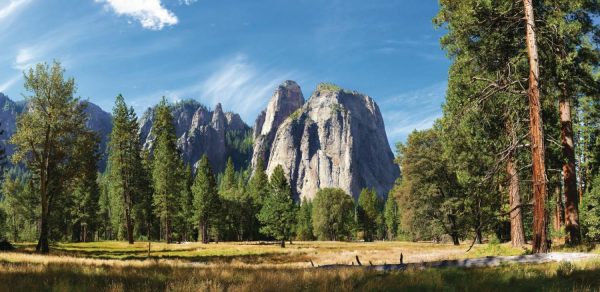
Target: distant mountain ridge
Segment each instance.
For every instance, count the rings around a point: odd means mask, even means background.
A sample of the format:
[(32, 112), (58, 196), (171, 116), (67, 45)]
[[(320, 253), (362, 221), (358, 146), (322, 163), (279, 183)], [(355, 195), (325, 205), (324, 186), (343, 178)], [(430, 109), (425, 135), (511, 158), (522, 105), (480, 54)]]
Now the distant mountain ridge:
[[(238, 114), (231, 112), (224, 112), (220, 103), (212, 110), (194, 100), (188, 99), (173, 104), (172, 111), (175, 127), (178, 147), (185, 162), (192, 165), (196, 164), (203, 154), (207, 155), (215, 171), (219, 172), (224, 169), (227, 159), (231, 157), (237, 169), (244, 169), (250, 164), (252, 152), (251, 129), (241, 118)], [(140, 136), (144, 149), (153, 150), (154, 136), (152, 132), (152, 127), (155, 107), (146, 110), (140, 119)]]
[[(356, 199), (363, 188), (374, 188), (381, 197), (385, 197), (400, 174), (399, 168), (394, 162), (394, 155), (388, 143), (383, 120), (378, 106), (371, 97), (359, 93), (344, 90), (332, 84), (321, 83), (306, 102), (301, 89), (296, 82), (288, 80), (277, 87), (265, 110), (258, 115), (253, 128), (249, 127), (238, 114), (224, 111), (220, 103), (212, 110), (191, 98), (171, 104), (178, 146), (185, 164), (195, 165), (203, 154), (207, 154), (215, 172), (224, 171), (227, 159), (231, 157), (237, 169), (254, 168), (261, 159), (269, 175), (278, 164), (283, 166), (296, 199), (313, 198), (319, 189), (327, 187), (342, 188)], [(98, 133), (101, 139), (100, 151), (102, 155), (98, 170), (103, 171), (106, 166), (108, 141), (112, 127), (112, 115), (89, 101), (86, 111), (89, 116), (88, 127)], [(5, 132), (1, 139), (6, 141), (15, 131), (16, 116), (26, 109), (24, 101), (14, 102), (0, 92), (0, 121)], [(153, 130), (155, 106), (146, 110), (139, 119), (139, 134), (143, 149), (153, 150), (154, 137)], [(7, 145), (7, 155), (12, 154), (12, 145)]]

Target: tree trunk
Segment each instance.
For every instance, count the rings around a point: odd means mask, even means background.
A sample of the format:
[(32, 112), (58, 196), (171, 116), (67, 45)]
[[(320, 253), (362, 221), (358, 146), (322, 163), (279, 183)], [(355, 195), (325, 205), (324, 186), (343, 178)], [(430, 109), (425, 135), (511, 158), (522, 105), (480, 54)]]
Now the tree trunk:
[(200, 225), (200, 235), (202, 238), (202, 243), (205, 244), (209, 243), (208, 232), (208, 230), (206, 222), (201, 222)]
[(579, 199), (577, 191), (577, 183), (575, 165), (575, 152), (573, 135), (573, 129), (571, 119), (571, 112), (570, 99), (568, 95), (568, 91), (565, 84), (562, 87), (563, 93), (560, 99), (559, 105), (561, 128), (561, 139), (562, 149), (564, 157), (562, 169), (563, 173), (563, 177), (565, 204), (565, 229), (567, 233), (567, 243), (572, 244), (579, 244), (581, 237), (579, 223), (579, 211), (578, 209)]
[(457, 246), (460, 245), (459, 237), (457, 233), (452, 233), (451, 235), (453, 242), (453, 244)]
[(129, 244), (133, 244), (134, 243), (133, 232), (133, 226), (131, 218), (131, 213), (130, 208), (128, 203), (126, 203), (125, 213), (126, 221), (126, 225), (128, 242)]
[(529, 87), (528, 92), (530, 116), (530, 131), (532, 159), (532, 172), (534, 207), (533, 214), (533, 233), (532, 248), (534, 253), (546, 253), (548, 250), (547, 235), (547, 226), (545, 206), (547, 196), (544, 137), (543, 130), (543, 123), (541, 115), (541, 111), (540, 94), (538, 86), (539, 70), (538, 56), (535, 31), (535, 23), (532, 0), (523, 0), (524, 6), (526, 25), (526, 39), (530, 69), (529, 76)]
[(167, 244), (170, 244), (172, 241), (171, 237), (170, 222), (168, 214), (167, 214), (165, 222), (165, 235)]
[(519, 178), (517, 165), (511, 153), (511, 156), (507, 163), (507, 173), (509, 177), (509, 186), (508, 190), (509, 194), (509, 207), (511, 211), (509, 215), (510, 217), (510, 231), (511, 243), (513, 247), (522, 247), (526, 243), (525, 239), (523, 221), (522, 210), (520, 206), (521, 205), (521, 201), (519, 185)]
[(282, 239), (280, 243), (280, 246), (281, 248), (285, 248), (285, 239)]
[(49, 231), (48, 204), (47, 199), (43, 198), (42, 202), (41, 225), (40, 234), (38, 243), (36, 247), (36, 252), (45, 254), (49, 252), (49, 246), (48, 237)]
[(565, 211), (564, 208), (562, 195), (560, 185), (555, 186), (556, 203), (554, 215), (554, 230), (560, 230), (564, 225), (564, 215)]

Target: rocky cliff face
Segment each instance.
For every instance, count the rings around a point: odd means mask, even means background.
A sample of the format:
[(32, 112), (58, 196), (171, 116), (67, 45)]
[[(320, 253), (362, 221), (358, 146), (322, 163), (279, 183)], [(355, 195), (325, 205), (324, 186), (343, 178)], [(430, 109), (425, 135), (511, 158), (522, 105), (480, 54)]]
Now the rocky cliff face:
[[(212, 111), (194, 100), (187, 100), (174, 104), (172, 112), (175, 124), (178, 146), (181, 151), (185, 162), (193, 165), (206, 153), (215, 171), (223, 171), (227, 158), (232, 156), (235, 166), (241, 168), (246, 167), (250, 161), (251, 147), (249, 136), (251, 130), (242, 120), (239, 115), (229, 112), (225, 113), (219, 103)], [(144, 149), (152, 149), (154, 138), (152, 131), (154, 108), (146, 110), (140, 121), (140, 135)], [(244, 141), (249, 142), (244, 145)]]
[(288, 80), (281, 84), (275, 91), (266, 109), (260, 113), (255, 123), (254, 130), (254, 147), (252, 159), (252, 166), (254, 169), (261, 158), (265, 164), (269, 161), (270, 153), (270, 147), (275, 137), (277, 130), (284, 120), (301, 107), (304, 103), (304, 98), (301, 90), (296, 82)]
[[(299, 198), (312, 198), (319, 189), (327, 187), (340, 187), (357, 199), (362, 188), (374, 188), (381, 197), (386, 196), (399, 174), (399, 168), (393, 163), (394, 157), (388, 143), (383, 120), (379, 108), (372, 98), (358, 93), (345, 91), (334, 85), (321, 84), (303, 107), (287, 117), (278, 127), (271, 144), (266, 140), (257, 140), (255, 146), (255, 155), (258, 147), (269, 150), (267, 169), (269, 175), (277, 165), (283, 165), (294, 192)], [(258, 145), (259, 141), (265, 145)]]

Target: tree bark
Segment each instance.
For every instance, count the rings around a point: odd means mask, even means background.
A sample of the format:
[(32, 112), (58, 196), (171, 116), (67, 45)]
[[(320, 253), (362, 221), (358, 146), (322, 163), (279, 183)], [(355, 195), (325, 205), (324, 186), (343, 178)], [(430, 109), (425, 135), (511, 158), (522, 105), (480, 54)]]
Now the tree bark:
[(48, 199), (46, 195), (42, 195), (42, 203), (41, 222), (40, 235), (38, 243), (36, 247), (36, 252), (45, 254), (49, 252), (49, 244), (48, 240), (49, 228), (49, 224), (48, 219), (49, 221), (48, 203)]
[(554, 229), (556, 230), (560, 230), (564, 225), (564, 216), (565, 212), (563, 202), (561, 190), (560, 186), (557, 185), (555, 188), (556, 188), (555, 192), (556, 198), (556, 203), (554, 215)]
[(512, 154), (507, 163), (507, 173), (509, 177), (509, 186), (508, 190), (509, 194), (509, 202), (510, 210), (512, 210), (509, 215), (510, 217), (510, 231), (511, 243), (513, 247), (522, 247), (526, 243), (524, 231), (522, 211), (520, 207), (516, 208), (521, 205), (518, 169), (517, 165)]
[(205, 244), (209, 243), (208, 234), (208, 230), (206, 222), (202, 221), (200, 224), (200, 235), (202, 238), (202, 243)]
[(572, 244), (579, 244), (581, 239), (579, 220), (579, 209), (578, 211), (579, 197), (577, 191), (577, 184), (575, 164), (575, 153), (572, 122), (571, 121), (571, 106), (566, 85), (562, 86), (563, 93), (560, 99), (559, 104), (561, 131), (561, 144), (564, 157), (562, 169), (563, 173), (563, 177), (565, 204), (565, 229), (567, 233), (567, 243)]
[(547, 194), (544, 138), (541, 111), (540, 94), (538, 86), (539, 70), (539, 64), (536, 40), (535, 27), (535, 21), (532, 0), (523, 0), (524, 6), (526, 25), (526, 41), (530, 68), (529, 77), (529, 86), (528, 90), (530, 117), (530, 131), (532, 159), (532, 170), (533, 192), (534, 203), (533, 212), (533, 233), (532, 248), (534, 253), (545, 253), (548, 251), (547, 232), (547, 222), (545, 206)]
[(280, 246), (281, 248), (285, 248), (285, 239), (282, 239), (280, 243)]

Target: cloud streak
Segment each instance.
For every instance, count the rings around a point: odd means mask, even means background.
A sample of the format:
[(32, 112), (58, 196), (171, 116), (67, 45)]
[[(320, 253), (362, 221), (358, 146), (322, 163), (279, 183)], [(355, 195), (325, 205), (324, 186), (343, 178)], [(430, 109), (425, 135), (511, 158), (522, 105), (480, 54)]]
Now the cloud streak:
[(260, 111), (265, 108), (271, 96), (279, 84), (293, 76), (293, 72), (282, 72), (259, 66), (251, 62), (245, 54), (238, 54), (224, 61), (217, 63), (212, 72), (198, 81), (177, 89), (163, 91), (135, 99), (132, 104), (138, 113), (144, 110), (161, 96), (166, 96), (170, 101), (174, 102), (185, 99), (194, 98), (210, 107), (214, 107), (217, 103), (221, 103), (224, 110), (238, 113), (246, 123), (252, 124)]
[(10, 0), (6, 6), (0, 7), (0, 21), (13, 15), (18, 9), (23, 7), (30, 2), (32, 1), (30, 0)]
[(430, 128), (436, 120), (442, 116), (441, 106), (445, 99), (445, 93), (447, 86), (447, 82), (439, 82), (424, 88), (408, 92), (402, 93), (386, 99), (380, 104), (383, 109), (383, 115), (386, 126), (386, 131), (391, 144), (401, 141), (405, 141), (407, 137), (412, 131)]
[[(160, 0), (96, 0), (96, 2), (105, 3), (106, 7), (113, 10), (118, 15), (125, 15), (131, 17), (140, 22), (143, 28), (154, 30), (160, 30), (167, 26), (171, 26), (178, 23), (178, 18), (174, 13), (163, 6)], [(188, 0), (184, 2), (187, 5), (194, 3)]]

